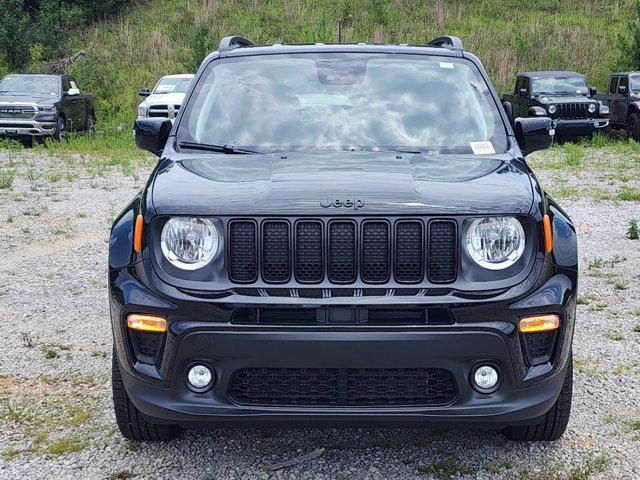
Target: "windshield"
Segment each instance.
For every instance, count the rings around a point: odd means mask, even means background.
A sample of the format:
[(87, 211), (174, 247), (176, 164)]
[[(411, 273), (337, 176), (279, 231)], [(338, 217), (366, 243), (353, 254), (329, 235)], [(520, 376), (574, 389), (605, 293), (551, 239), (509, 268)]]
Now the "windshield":
[(59, 77), (42, 75), (7, 75), (0, 82), (0, 92), (22, 94), (43, 94), (58, 95), (60, 92), (60, 82)]
[(192, 77), (165, 77), (160, 80), (155, 87), (153, 93), (156, 94), (181, 93), (185, 93), (187, 92), (192, 79)]
[(634, 76), (630, 76), (630, 87), (631, 91), (635, 93), (639, 93), (640, 91), (640, 75), (636, 75)]
[(546, 77), (533, 80), (532, 87), (532, 92), (534, 95), (539, 94), (558, 95), (556, 94), (588, 94), (588, 89), (586, 79), (580, 76), (575, 76), (573, 77)]
[(505, 152), (507, 144), (505, 129), (487, 85), (474, 65), (465, 59), (416, 55), (323, 53), (239, 57), (210, 63), (200, 78), (178, 128), (178, 141), (218, 145), (229, 145), (264, 152), (306, 150), (344, 151), (349, 150), (395, 150), (437, 153), (484, 153)]

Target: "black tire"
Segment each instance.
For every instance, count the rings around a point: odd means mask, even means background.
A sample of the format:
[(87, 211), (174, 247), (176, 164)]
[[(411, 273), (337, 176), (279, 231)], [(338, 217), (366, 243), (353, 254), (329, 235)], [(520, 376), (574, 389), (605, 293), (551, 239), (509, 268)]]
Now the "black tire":
[(65, 137), (65, 136), (67, 132), (67, 125), (65, 117), (61, 115), (59, 115), (57, 120), (57, 124), (55, 132), (53, 136), (55, 140), (60, 140)]
[(502, 432), (509, 440), (524, 441), (551, 441), (559, 439), (564, 433), (569, 420), (572, 400), (573, 368), (572, 355), (568, 359), (569, 364), (564, 382), (559, 396), (552, 408), (542, 417), (541, 423), (533, 425), (515, 426), (509, 426)]
[(176, 425), (158, 425), (147, 422), (140, 411), (136, 408), (130, 400), (123, 384), (115, 351), (114, 350), (112, 360), (112, 385), (114, 409), (117, 425), (122, 435), (127, 439), (139, 441), (169, 441), (179, 436), (181, 432), (181, 428)]
[(637, 142), (640, 142), (640, 113), (635, 112), (628, 116), (627, 123), (627, 129), (629, 138), (630, 138)]
[(18, 138), (20, 142), (25, 148), (32, 148), (34, 143), (34, 137), (32, 136), (22, 136)]
[(95, 130), (95, 126), (96, 118), (95, 114), (92, 110), (88, 115), (87, 120), (86, 131), (89, 132), (94, 132)]

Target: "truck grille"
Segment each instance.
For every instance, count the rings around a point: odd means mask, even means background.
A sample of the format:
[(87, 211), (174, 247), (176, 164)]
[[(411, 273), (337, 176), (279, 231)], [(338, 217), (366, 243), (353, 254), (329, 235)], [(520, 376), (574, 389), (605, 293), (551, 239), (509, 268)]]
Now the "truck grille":
[(35, 107), (28, 105), (0, 105), (0, 118), (19, 119), (29, 119), (33, 118), (36, 112)]
[(563, 104), (557, 104), (557, 110), (555, 116), (558, 118), (564, 118), (568, 119), (579, 118), (584, 118), (592, 116), (588, 111), (588, 103), (567, 103)]
[(182, 105), (149, 105), (148, 116), (151, 117), (175, 118), (181, 106)]
[(418, 284), (424, 281), (425, 274), (431, 283), (453, 283), (457, 274), (457, 226), (454, 220), (402, 220), (392, 223), (385, 220), (369, 219), (358, 221), (353, 219), (301, 220), (291, 223), (285, 220), (268, 219), (261, 222), (261, 227), (254, 220), (233, 220), (229, 222), (228, 234), (229, 252), (229, 277), (233, 283), (254, 283), (260, 278), (266, 283), (278, 284), (287, 283), (293, 279), (300, 284), (318, 284), (326, 280), (333, 284), (352, 284), (360, 281), (366, 284), (380, 284), (389, 282), (392, 277), (400, 284)]
[(412, 406), (419, 405), (428, 406), (445, 405), (454, 401), (458, 394), (455, 380), (450, 371), (439, 368), (245, 368), (234, 372), (229, 385), (228, 397), (237, 404), (290, 406), (303, 405), (330, 406)]

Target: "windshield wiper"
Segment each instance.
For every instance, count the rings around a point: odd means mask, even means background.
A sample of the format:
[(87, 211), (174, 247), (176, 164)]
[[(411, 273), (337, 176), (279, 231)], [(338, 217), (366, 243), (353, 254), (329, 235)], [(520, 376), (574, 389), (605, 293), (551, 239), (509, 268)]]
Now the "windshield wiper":
[(209, 144), (193, 142), (180, 142), (178, 147), (200, 150), (215, 152), (220, 152), (226, 154), (261, 154), (262, 152), (247, 149), (239, 148), (235, 147), (231, 145), (221, 145)]

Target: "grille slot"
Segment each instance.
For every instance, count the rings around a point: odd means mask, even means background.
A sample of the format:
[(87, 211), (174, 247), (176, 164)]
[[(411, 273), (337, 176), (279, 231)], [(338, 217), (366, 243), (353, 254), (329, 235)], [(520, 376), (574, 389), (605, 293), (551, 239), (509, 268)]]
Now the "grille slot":
[(262, 248), (263, 259), (262, 260), (262, 271), (264, 282), (277, 283), (283, 283), (289, 281), (291, 267), (290, 263), (289, 236), (289, 226), (287, 222), (283, 221), (270, 221), (263, 224)]
[(584, 103), (568, 103), (564, 104), (557, 104), (557, 109), (556, 116), (560, 118), (584, 118), (589, 116), (588, 109), (588, 104)]
[(452, 221), (431, 221), (429, 225), (428, 271), (428, 278), (431, 283), (449, 283), (454, 281), (456, 277), (457, 264), (456, 251), (456, 224)]
[(234, 372), (229, 385), (228, 397), (237, 404), (291, 406), (298, 405), (343, 406), (446, 405), (455, 400), (458, 394), (454, 377), (448, 370), (437, 368), (246, 368)]
[(230, 244), (229, 259), (229, 274), (232, 281), (239, 283), (247, 283), (257, 281), (257, 271), (256, 226), (254, 222), (250, 221), (232, 221), (229, 227)]
[(419, 221), (404, 221), (396, 224), (395, 272), (396, 280), (400, 283), (418, 283), (422, 281), (424, 275), (423, 271), (424, 267), (423, 258), (423, 240), (422, 223)]
[(340, 284), (353, 283), (356, 279), (356, 226), (354, 222), (348, 221), (334, 221), (329, 223), (329, 278), (331, 282)]
[(361, 272), (362, 280), (367, 283), (382, 283), (388, 281), (390, 275), (389, 244), (389, 225), (383, 221), (366, 221), (362, 227), (362, 259)]
[(322, 233), (323, 227), (321, 223), (316, 221), (301, 221), (296, 224), (296, 277), (299, 282), (304, 283), (318, 283), (322, 281), (324, 277)]

